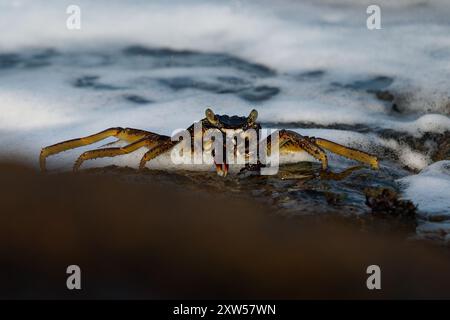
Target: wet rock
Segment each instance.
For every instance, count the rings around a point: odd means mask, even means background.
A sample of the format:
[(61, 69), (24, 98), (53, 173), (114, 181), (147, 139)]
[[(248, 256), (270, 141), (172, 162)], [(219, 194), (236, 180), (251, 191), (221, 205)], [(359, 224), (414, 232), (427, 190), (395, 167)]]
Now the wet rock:
[(96, 90), (117, 90), (122, 89), (124, 88), (112, 85), (102, 83), (98, 81), (100, 77), (98, 76), (84, 76), (75, 80), (73, 86), (79, 88), (90, 88)]
[(191, 55), (195, 55), (195, 51), (185, 50), (174, 50), (167, 48), (152, 48), (136, 45), (130, 46), (124, 49), (123, 52), (125, 55), (136, 56), (152, 56), (157, 57), (178, 56), (187, 57)]
[(345, 84), (337, 82), (332, 83), (333, 86), (338, 87), (368, 92), (373, 93), (378, 92), (384, 90), (388, 87), (394, 82), (393, 78), (386, 76), (378, 76), (362, 80), (357, 80), (353, 82)]
[(19, 55), (15, 54), (8, 54), (4, 53), (6, 54), (0, 54), (0, 69), (5, 69), (12, 68), (16, 66), (20, 63), (21, 59), (20, 59)]
[(25, 69), (29, 69), (47, 66), (51, 64), (51, 59), (59, 54), (55, 49), (41, 49), (39, 50), (31, 50), (31, 51), (19, 54), (17, 53), (6, 53), (0, 54), (0, 69), (21, 68)]
[(249, 85), (249, 82), (236, 78), (235, 79), (229, 78), (227, 79), (221, 78), (221, 82), (216, 82), (209, 80), (200, 80), (187, 77), (176, 77), (161, 79), (158, 82), (174, 90), (193, 89), (201, 90), (219, 94), (235, 94), (241, 98), (248, 101), (257, 102), (268, 100), (280, 92), (279, 88), (267, 86), (256, 86)]
[(426, 221), (417, 227), (417, 235), (419, 239), (430, 240), (438, 242), (442, 244), (450, 244), (449, 239), (450, 241), (450, 223), (446, 222), (432, 222)]
[(235, 86), (246, 86), (251, 85), (251, 82), (242, 78), (231, 76), (219, 76), (221, 77), (217, 77), (217, 80), (224, 83)]
[[(394, 100), (394, 96), (391, 92), (386, 90), (381, 90), (383, 91), (377, 91), (375, 92), (376, 96), (379, 100), (391, 102)], [(394, 110), (394, 106), (393, 104), (393, 108)]]
[[(409, 146), (413, 150), (429, 156), (433, 162), (450, 159), (450, 130), (443, 133), (432, 133), (428, 132), (419, 137), (416, 137), (406, 132), (401, 132), (390, 129), (386, 129), (379, 131), (380, 137), (387, 139), (392, 139), (396, 141), (400, 144)], [(390, 158), (397, 160), (391, 153)], [(390, 156), (386, 152), (385, 156)]]
[(242, 90), (244, 91), (239, 92), (238, 96), (245, 100), (253, 102), (258, 102), (268, 100), (279, 93), (280, 89), (275, 87), (265, 86), (259, 86), (252, 88)]
[(395, 113), (400, 113), (403, 111), (401, 111), (396, 103), (393, 103), (392, 106), (392, 111), (397, 112)]
[(393, 217), (397, 217), (409, 219), (415, 219), (417, 207), (409, 200), (403, 200), (399, 199), (398, 193), (391, 189), (383, 188), (365, 188), (366, 202), (367, 206), (371, 208), (373, 215), (386, 218)]
[(308, 80), (313, 80), (322, 78), (325, 74), (325, 71), (321, 70), (310, 70), (312, 71), (303, 72), (295, 76), (296, 79), (301, 81)]
[(362, 80), (357, 80), (353, 82), (346, 84), (337, 83), (337, 82), (331, 83), (335, 87), (349, 89), (357, 91), (364, 91), (370, 94), (373, 94), (378, 99), (385, 102), (394, 102), (395, 98), (393, 93), (387, 89), (394, 81), (394, 79), (390, 77), (386, 76), (378, 76)]
[(361, 90), (365, 90), (369, 92), (375, 92), (380, 91), (390, 86), (394, 81), (394, 79), (390, 77), (386, 76), (378, 76), (376, 77), (370, 78), (366, 80), (358, 80), (346, 86), (355, 89)]
[(342, 195), (330, 192), (326, 192), (324, 193), (327, 203), (330, 205), (336, 205), (340, 203), (343, 197), (342, 196)]
[(435, 135), (433, 140), (435, 141), (436, 145), (436, 149), (434, 153), (433, 153), (431, 157), (434, 162), (443, 160), (450, 159), (450, 131), (446, 131), (445, 133)]
[(260, 64), (250, 62), (243, 59), (226, 54), (220, 53), (209, 53), (187, 50), (175, 50), (167, 48), (150, 48), (136, 45), (125, 48), (122, 53), (129, 57), (151, 58), (155, 60), (154, 62), (156, 66), (173, 67), (227, 67), (259, 77), (268, 77), (273, 76), (277, 73), (268, 67)]
[(131, 95), (125, 95), (123, 96), (125, 100), (133, 103), (136, 104), (140, 105), (152, 103), (153, 101), (146, 98), (138, 95), (134, 95), (130, 94)]
[(231, 90), (224, 90), (227, 88), (214, 83), (201, 80), (197, 80), (189, 77), (176, 77), (172, 78), (160, 79), (159, 82), (164, 85), (172, 89), (173, 90), (194, 89), (202, 90), (217, 93), (228, 93), (233, 91)]

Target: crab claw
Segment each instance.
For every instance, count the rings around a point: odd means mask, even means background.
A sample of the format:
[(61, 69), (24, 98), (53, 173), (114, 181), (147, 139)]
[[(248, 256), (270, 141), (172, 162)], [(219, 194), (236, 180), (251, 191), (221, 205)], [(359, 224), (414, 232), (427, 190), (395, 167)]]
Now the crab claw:
[(226, 177), (228, 173), (229, 165), (227, 164), (216, 164), (215, 163), (216, 171), (219, 176)]

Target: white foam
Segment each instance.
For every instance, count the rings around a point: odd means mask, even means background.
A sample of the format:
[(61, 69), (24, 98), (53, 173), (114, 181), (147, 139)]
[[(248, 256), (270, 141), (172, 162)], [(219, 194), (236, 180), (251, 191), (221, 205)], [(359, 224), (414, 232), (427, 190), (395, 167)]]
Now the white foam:
[(45, 100), (34, 94), (29, 94), (29, 92), (4, 92), (0, 89), (1, 102), (0, 103), (0, 108), (2, 112), (0, 119), (0, 127), (4, 130), (18, 130), (42, 128), (43, 127), (55, 125), (68, 124), (74, 121), (66, 115), (63, 110), (59, 109), (58, 105)]
[(422, 170), (419, 174), (406, 177), (398, 180), (398, 181), (403, 189), (403, 197), (411, 200), (418, 205), (419, 210), (429, 215), (435, 215), (450, 216), (450, 160), (435, 162)]
[[(70, 31), (65, 28), (65, 4), (58, 1), (1, 1), (0, 26), (4, 31), (0, 44), (0, 53), (32, 47), (54, 47), (61, 50), (80, 50), (92, 48), (108, 48), (113, 43), (124, 45), (137, 43), (148, 46), (198, 50), (209, 52), (225, 52), (270, 66), (280, 72), (293, 72), (313, 70), (325, 70), (332, 81), (344, 83), (356, 78), (381, 75), (394, 76), (393, 91), (402, 97), (403, 105), (410, 111), (422, 113), (448, 111), (448, 78), (450, 71), (450, 52), (446, 46), (450, 41), (450, 31), (446, 21), (450, 7), (445, 1), (428, 1), (418, 9), (417, 2), (404, 1), (393, 4), (385, 0), (380, 5), (390, 12), (383, 16), (385, 23), (383, 30), (371, 32), (365, 28), (365, 11), (358, 1), (323, 1), (319, 3), (285, 1), (275, 7), (268, 2), (264, 6), (235, 0), (230, 3), (194, 1), (189, 2), (131, 1), (126, 3), (115, 1), (77, 1), (82, 10), (82, 30)], [(450, 126), (449, 116), (440, 115), (413, 117), (407, 121), (392, 118), (384, 103), (359, 92), (330, 92), (323, 82), (299, 83), (289, 79), (270, 80), (282, 86), (283, 94), (273, 101), (266, 103), (264, 109), (260, 111), (262, 120), (271, 119), (282, 121), (309, 121), (325, 125), (333, 123), (360, 124), (405, 130), (416, 133), (442, 131)], [(127, 76), (123, 70), (110, 70), (111, 79)], [(31, 93), (42, 81), (29, 79)], [(104, 97), (94, 102), (102, 104), (111, 103)], [(72, 103), (78, 105), (78, 96), (74, 94)], [(60, 96), (56, 94), (48, 100), (60, 100)], [(23, 116), (22, 123), (35, 120)], [(245, 104), (241, 102), (238, 109)]]

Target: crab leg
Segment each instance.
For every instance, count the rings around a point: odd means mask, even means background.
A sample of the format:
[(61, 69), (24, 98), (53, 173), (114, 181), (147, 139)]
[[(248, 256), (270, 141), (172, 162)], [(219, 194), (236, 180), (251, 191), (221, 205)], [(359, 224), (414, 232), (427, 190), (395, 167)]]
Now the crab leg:
[[(279, 130), (279, 147), (281, 153), (286, 152), (292, 152), (305, 151), (321, 162), (323, 170), (326, 170), (328, 166), (327, 156), (323, 149), (308, 139), (308, 137), (305, 137), (295, 132), (287, 130)], [(268, 141), (267, 146), (271, 145)]]
[(124, 129), (119, 127), (114, 128), (110, 128), (95, 134), (81, 138), (69, 140), (62, 142), (46, 147), (41, 150), (40, 157), (40, 165), (41, 171), (46, 172), (46, 157), (68, 150), (95, 143), (109, 137), (115, 137), (120, 140), (124, 140), (130, 142), (134, 142), (143, 138), (150, 136), (155, 136), (155, 134), (142, 130), (135, 129), (129, 128)]
[(378, 169), (379, 167), (378, 160), (376, 156), (348, 147), (341, 145), (325, 139), (311, 137), (313, 138), (308, 138), (317, 145), (336, 154), (340, 155), (353, 160), (368, 164), (374, 169)]
[(378, 169), (378, 160), (376, 156), (348, 147), (336, 143), (325, 139), (303, 136), (293, 131), (285, 130), (279, 130), (280, 138), (280, 152), (292, 152), (304, 150), (317, 159), (321, 161), (323, 170), (327, 169), (327, 157), (323, 149), (324, 149), (353, 160), (368, 164), (374, 169)]
[(173, 141), (168, 137), (167, 136), (167, 140), (163, 141), (156, 145), (144, 154), (144, 155), (141, 159), (139, 167), (139, 171), (145, 168), (147, 162), (168, 151), (174, 147), (180, 141)]
[(104, 148), (100, 149), (92, 150), (84, 152), (77, 160), (74, 165), (73, 170), (75, 173), (81, 167), (82, 163), (86, 160), (105, 157), (112, 157), (127, 154), (132, 152), (142, 147), (152, 148), (158, 145), (159, 141), (159, 137), (155, 137), (155, 135), (151, 136), (148, 136), (134, 142), (123, 147)]

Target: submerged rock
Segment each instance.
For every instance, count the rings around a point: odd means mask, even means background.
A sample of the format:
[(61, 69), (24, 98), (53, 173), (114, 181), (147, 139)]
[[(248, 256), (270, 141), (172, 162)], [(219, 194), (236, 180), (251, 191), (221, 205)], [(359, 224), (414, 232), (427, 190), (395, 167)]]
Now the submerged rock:
[(382, 217), (397, 217), (409, 219), (415, 219), (417, 207), (409, 200), (403, 200), (399, 199), (398, 193), (392, 189), (384, 188), (368, 188), (365, 190), (366, 200), (366, 205), (372, 209), (372, 214)]

